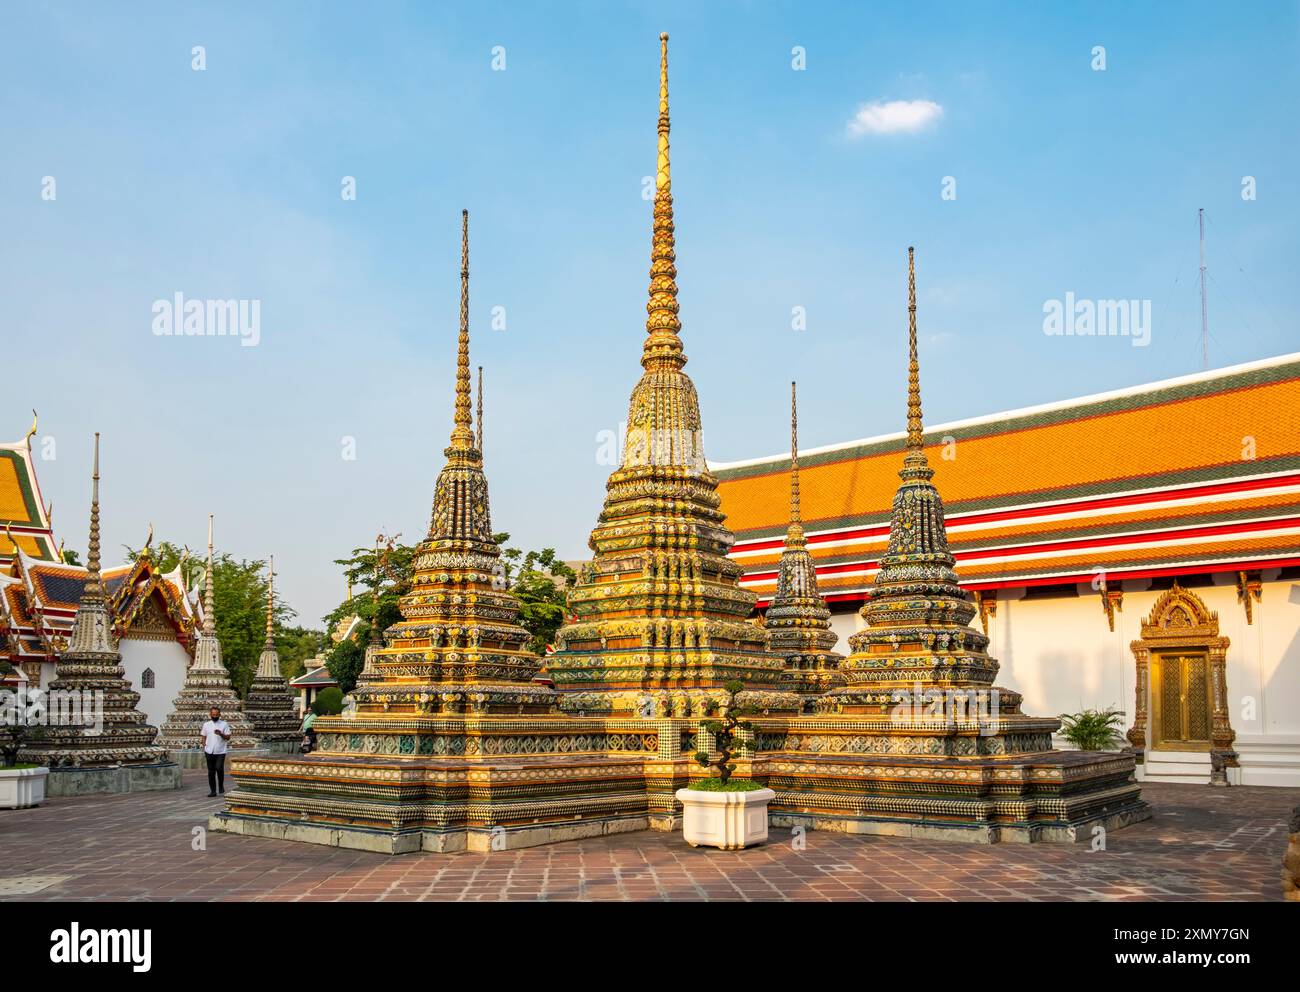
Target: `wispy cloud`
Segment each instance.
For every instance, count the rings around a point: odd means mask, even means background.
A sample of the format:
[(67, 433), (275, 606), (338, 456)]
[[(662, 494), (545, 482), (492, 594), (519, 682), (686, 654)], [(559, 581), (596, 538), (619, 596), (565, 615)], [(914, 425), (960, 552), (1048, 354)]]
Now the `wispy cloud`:
[(942, 106), (930, 100), (895, 100), (891, 101), (877, 101), (861, 105), (847, 125), (848, 134), (852, 137), (860, 137), (871, 134), (893, 134), (918, 132), (934, 124), (943, 114)]

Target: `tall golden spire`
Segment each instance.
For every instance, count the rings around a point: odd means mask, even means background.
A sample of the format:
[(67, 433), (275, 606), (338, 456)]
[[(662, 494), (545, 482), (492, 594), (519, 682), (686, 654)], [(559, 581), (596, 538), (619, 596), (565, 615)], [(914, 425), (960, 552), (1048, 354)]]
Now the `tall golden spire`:
[(790, 516), (786, 541), (787, 547), (802, 546), (804, 537), (801, 520), (800, 487), (798, 453), (797, 418), (797, 382), (791, 382), (791, 469), (790, 492)]
[(452, 449), (471, 450), (476, 446), (472, 424), (472, 404), (470, 382), (469, 339), (469, 288), (468, 233), (468, 210), (462, 210), (462, 241), (460, 319), (455, 396), (455, 410), (454, 425), (451, 437)]
[(922, 411), (919, 378), (919, 366), (917, 332), (914, 247), (908, 247), (908, 329), (909, 347), (906, 455), (904, 461), (904, 478), (909, 478), (916, 473), (922, 473), (927, 480), (933, 475), (923, 451)]
[(907, 434), (907, 447), (911, 450), (920, 450), (922, 446), (922, 414), (919, 381), (919, 366), (917, 342), (916, 305), (916, 291), (914, 257), (914, 247), (908, 246), (908, 300), (909, 362)]
[(671, 190), (669, 143), (670, 123), (668, 81), (668, 66), (667, 49), (668, 33), (660, 33), (661, 49), (657, 166), (656, 183), (656, 190)]
[(477, 436), (477, 446), (481, 453), (483, 450), (483, 439), (484, 435), (483, 422), (483, 367), (478, 365), (477, 396), (476, 416)]
[(209, 514), (208, 541), (208, 552), (205, 573), (204, 608), (203, 633), (209, 635), (215, 635), (214, 579), (213, 574), (213, 514)]
[(102, 600), (104, 596), (104, 588), (100, 573), (100, 521), (99, 488), (100, 475), (99, 468), (99, 445), (100, 435), (97, 431), (94, 436), (94, 452), (92, 486), (92, 499), (87, 562), (88, 578), (85, 594), (97, 600)]
[(674, 228), (669, 153), (669, 138), (670, 126), (667, 63), (667, 33), (660, 34), (661, 48), (657, 170), (652, 229), (652, 247), (646, 340), (641, 363), (647, 369), (680, 369), (686, 361), (679, 335), (681, 325), (678, 316), (679, 307), (677, 299)]
[(380, 539), (376, 537), (375, 554), (373, 568), (373, 589), (374, 611), (370, 627), (369, 642), (371, 646), (383, 647), (382, 634), (379, 624), (380, 590)]
[(273, 629), (274, 607), (273, 593), (274, 575), (274, 560), (273, 555), (269, 557), (268, 568), (268, 601), (266, 621), (266, 631), (264, 645), (264, 651), (274, 650)]

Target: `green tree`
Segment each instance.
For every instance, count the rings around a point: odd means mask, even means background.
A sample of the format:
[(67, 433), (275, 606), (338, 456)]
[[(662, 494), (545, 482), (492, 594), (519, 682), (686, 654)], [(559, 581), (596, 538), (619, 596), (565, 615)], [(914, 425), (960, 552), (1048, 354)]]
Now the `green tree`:
[(337, 715), (343, 711), (343, 694), (338, 687), (327, 687), (317, 694), (312, 706), (313, 712), (317, 715)]
[(63, 563), (69, 565), (80, 567), (81, 564), (78, 552), (73, 549), (65, 549), (62, 553)]
[[(379, 573), (378, 622), (383, 630), (402, 620), (399, 601), (410, 590), (417, 547), (383, 539), (379, 547), (356, 547), (349, 557), (337, 560), (351, 586), (361, 586), (361, 591), (341, 603), (322, 620), (330, 631), (354, 615), (365, 621), (353, 632), (354, 647), (337, 644), (329, 654), (328, 667), (345, 692), (350, 692), (364, 662), (364, 649), (376, 612), (375, 583), (376, 561)], [(577, 576), (550, 548), (526, 553), (516, 548), (505, 547), (501, 554), (502, 577), (521, 604), (520, 623), (531, 633), (527, 648), (542, 656), (566, 618), (568, 593)], [(493, 539), (503, 548), (511, 535), (498, 532)]]
[(286, 679), (296, 678), (306, 672), (306, 663), (325, 648), (328, 640), (323, 632), (299, 626), (279, 628), (275, 633), (275, 642), (280, 661), (281, 672)]
[(354, 689), (359, 675), (364, 665), (365, 642), (347, 638), (336, 644), (327, 656), (326, 665), (332, 677), (337, 681), (342, 692), (349, 693)]
[[(576, 574), (551, 548), (524, 553), (515, 548), (506, 548), (502, 553), (506, 581), (521, 604), (520, 622), (530, 633), (529, 650), (544, 657), (546, 648), (553, 640), (556, 632), (566, 621), (569, 591), (576, 580)], [(504, 545), (511, 538), (507, 532), (495, 535), (498, 544)]]

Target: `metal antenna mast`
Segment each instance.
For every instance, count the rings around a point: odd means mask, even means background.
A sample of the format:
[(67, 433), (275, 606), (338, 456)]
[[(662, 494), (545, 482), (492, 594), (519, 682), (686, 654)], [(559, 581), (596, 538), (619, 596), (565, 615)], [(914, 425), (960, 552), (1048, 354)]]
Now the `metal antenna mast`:
[(1209, 365), (1208, 354), (1208, 318), (1206, 288), (1206, 267), (1204, 211), (1202, 207), (1198, 211), (1200, 242), (1200, 277), (1201, 299), (1201, 326), (1202, 364), (1203, 370), (1207, 370)]

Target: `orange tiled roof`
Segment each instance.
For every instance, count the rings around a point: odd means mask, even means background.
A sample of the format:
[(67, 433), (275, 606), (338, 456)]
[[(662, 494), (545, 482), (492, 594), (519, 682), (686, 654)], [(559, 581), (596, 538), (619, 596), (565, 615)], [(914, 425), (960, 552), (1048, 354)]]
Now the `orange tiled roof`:
[[(949, 539), (963, 584), (977, 588), (1090, 580), (1099, 569), (1117, 577), (1249, 569), (1300, 562), (1300, 353), (1090, 397), (933, 427), (926, 432), (927, 454), (946, 507)], [(902, 433), (813, 450), (800, 455), (803, 517), (823, 594), (840, 599), (862, 599), (887, 539), (890, 504), (898, 483), (904, 440)], [(728, 523), (738, 538), (731, 554), (746, 567), (745, 586), (770, 599), (788, 511), (788, 455), (714, 466)]]

